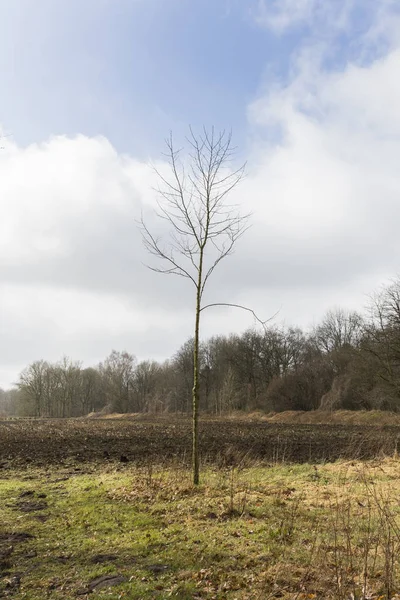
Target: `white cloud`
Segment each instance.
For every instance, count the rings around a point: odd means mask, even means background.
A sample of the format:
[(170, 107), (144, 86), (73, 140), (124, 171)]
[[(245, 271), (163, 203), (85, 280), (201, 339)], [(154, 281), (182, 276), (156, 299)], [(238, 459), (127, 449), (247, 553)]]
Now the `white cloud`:
[[(256, 17), (258, 23), (271, 29), (280, 34), (290, 28), (300, 25), (311, 25), (315, 22), (322, 24), (325, 31), (327, 26), (338, 28), (345, 28), (348, 24), (349, 17), (353, 6), (357, 0), (339, 0), (335, 1), (329, 0), (260, 0), (258, 4), (258, 11)], [(333, 17), (334, 21), (328, 21)]]
[(360, 64), (370, 64), (376, 57), (385, 56), (388, 50), (398, 46), (400, 39), (400, 8), (398, 0), (259, 0), (254, 15), (255, 23), (279, 36), (294, 32), (298, 38), (294, 58), (307, 54), (320, 63), (325, 61), (332, 66), (336, 63), (342, 64), (347, 61)]
[[(206, 300), (242, 302), (253, 307), (265, 319), (282, 306), (278, 319), (305, 326), (319, 319), (329, 307), (337, 305), (363, 309), (367, 294), (388, 277), (399, 271), (400, 183), (398, 161), (400, 154), (400, 51), (396, 28), (392, 27), (386, 51), (374, 60), (350, 62), (341, 70), (327, 72), (322, 65), (319, 45), (300, 46), (289, 84), (276, 83), (249, 106), (249, 119), (255, 135), (250, 153), (248, 176), (234, 195), (246, 210), (254, 210), (252, 230), (238, 243), (237, 252), (215, 273)], [(154, 206), (154, 172), (146, 165), (129, 156), (120, 155), (105, 138), (73, 137), (53, 137), (47, 143), (24, 148), (5, 142), (6, 149), (0, 152), (0, 196), (3, 205), (0, 226), (0, 384), (9, 384), (29, 361), (41, 358), (57, 361), (64, 353), (93, 365), (113, 348), (127, 349), (141, 358), (170, 356), (192, 332), (192, 297), (189, 282), (160, 276), (145, 269), (141, 263), (147, 261), (135, 223), (142, 206)], [(204, 336), (243, 329), (254, 323), (249, 315), (233, 310), (217, 309), (204, 314)], [(302, 3), (293, 13), (298, 15), (315, 8), (313, 3)], [(375, 32), (369, 31), (372, 46), (376, 40)], [(270, 130), (280, 133), (271, 140)]]
[[(276, 87), (253, 103), (249, 110), (249, 116), (261, 138), (264, 129), (266, 141), (259, 144), (258, 163), (248, 183), (254, 208), (257, 212), (257, 234), (252, 235), (253, 253), (267, 239), (273, 257), (265, 274), (267, 280), (274, 281), (278, 288), (299, 284), (336, 288), (352, 281), (356, 285), (398, 270), (397, 258), (400, 252), (400, 242), (396, 231), (400, 216), (400, 180), (398, 176), (398, 158), (400, 150), (399, 104), (400, 88), (397, 75), (400, 68), (400, 51), (395, 48), (368, 66), (348, 65), (344, 71), (327, 73), (314, 58), (300, 62), (294, 79), (286, 86)], [(272, 145), (267, 142), (270, 129), (280, 129), (280, 142)], [(274, 253), (274, 243), (280, 251)]]
[[(146, 258), (135, 222), (143, 203), (150, 202), (155, 177), (148, 166), (129, 157), (119, 155), (106, 139), (79, 136), (75, 138), (56, 137), (43, 144), (20, 148), (8, 141), (0, 155), (0, 197), (2, 201), (2, 218), (0, 227), (0, 360), (5, 378), (0, 384), (10, 384), (10, 371), (14, 380), (18, 370), (30, 361), (42, 358), (56, 360), (65, 353), (90, 363), (104, 357), (114, 347), (126, 347), (143, 358), (152, 355), (162, 357), (176, 350), (180, 342), (171, 335), (192, 318), (184, 311), (185, 291), (178, 286), (165, 286), (165, 281), (146, 270), (141, 261)], [(168, 312), (170, 305), (180, 305), (179, 317)], [(157, 334), (162, 343), (154, 344)]]

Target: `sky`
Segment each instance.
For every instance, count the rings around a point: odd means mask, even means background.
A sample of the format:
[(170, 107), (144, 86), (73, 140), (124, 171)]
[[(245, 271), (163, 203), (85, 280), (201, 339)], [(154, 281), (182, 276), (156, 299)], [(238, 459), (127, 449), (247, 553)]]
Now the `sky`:
[[(165, 169), (164, 142), (171, 130), (178, 144), (184, 143), (189, 126), (232, 130), (238, 161), (247, 161), (246, 177), (231, 195), (244, 213), (251, 212), (251, 227), (238, 243), (234, 254), (219, 266), (207, 287), (206, 301), (246, 304), (264, 320), (278, 313), (271, 324), (312, 328), (330, 308), (364, 311), (371, 293), (399, 274), (400, 246), (400, 3), (396, 0), (65, 0), (0, 0), (0, 125), (3, 136), (0, 141), (0, 387), (7, 388), (17, 381), (22, 369), (35, 360), (57, 361), (65, 355), (93, 366), (115, 349), (132, 353), (139, 359), (164, 359), (173, 355), (193, 332), (194, 295), (188, 281), (154, 273), (144, 266), (148, 260), (136, 222), (143, 211), (156, 227), (152, 211), (156, 198), (157, 177), (151, 165)], [(243, 331), (256, 325), (250, 314), (233, 308), (216, 308), (204, 313), (202, 337)]]

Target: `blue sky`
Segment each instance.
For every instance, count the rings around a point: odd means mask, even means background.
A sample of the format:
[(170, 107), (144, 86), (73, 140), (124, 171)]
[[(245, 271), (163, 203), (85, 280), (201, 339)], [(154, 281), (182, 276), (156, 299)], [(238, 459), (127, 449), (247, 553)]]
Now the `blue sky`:
[(256, 95), (267, 76), (285, 77), (288, 70), (290, 57), (298, 41), (298, 32), (282, 36), (267, 31), (255, 21), (255, 4), (219, 0), (67, 0), (16, 0), (12, 2), (1, 0), (0, 15), (3, 26), (3, 36), (0, 42), (3, 58), (3, 90), (0, 100), (0, 113), (3, 124), (18, 142), (25, 143), (45, 139), (51, 134), (105, 134), (121, 151), (131, 151), (144, 156), (160, 147), (169, 129), (178, 130), (188, 125), (211, 124), (234, 129), (238, 141), (243, 142), (246, 136), (246, 106)]
[[(236, 252), (215, 275), (209, 289), (209, 300), (249, 305), (265, 320), (279, 310), (279, 321), (310, 328), (334, 306), (363, 311), (370, 293), (399, 272), (400, 185), (398, 159), (400, 152), (400, 5), (399, 0), (0, 0), (0, 124), (7, 135), (0, 143), (0, 339), (0, 386), (10, 385), (24, 366), (35, 359), (58, 360), (64, 353), (89, 365), (103, 359), (113, 349), (126, 350), (142, 358), (162, 359), (172, 355), (192, 333), (192, 296), (184, 281), (167, 281), (142, 267), (147, 261), (134, 220), (154, 204), (155, 175), (148, 162), (162, 159), (163, 143), (170, 130), (182, 141), (189, 125), (232, 129), (241, 158), (247, 160), (247, 176), (231, 200), (253, 214), (251, 230), (240, 241)], [(247, 315), (225, 311), (207, 314), (203, 323), (203, 336), (240, 331), (254, 325)]]
[[(189, 124), (233, 128), (240, 147), (246, 146), (249, 130), (246, 108), (258, 94), (273, 84), (289, 80), (297, 54), (308, 45), (325, 44), (323, 60), (326, 68), (333, 70), (344, 68), (350, 59), (372, 61), (382, 49), (373, 44), (363, 49), (359, 43), (376, 18), (376, 4), (366, 1), (328, 0), (323, 11), (317, 7), (311, 18), (303, 8), (304, 15), (285, 27), (267, 27), (263, 19), (279, 12), (286, 1), (232, 0), (70, 0), (0, 0), (2, 93), (0, 99), (0, 119), (7, 131), (13, 134), (16, 141), (24, 144), (45, 139), (51, 134), (103, 134), (120, 150), (144, 157), (156, 152), (170, 128), (179, 133)], [(330, 22), (349, 4), (346, 27)], [(312, 0), (292, 1), (297, 6), (313, 5)], [(295, 15), (297, 11), (289, 6), (287, 11)], [(338, 8), (330, 13), (329, 6)]]
[[(154, 151), (164, 133), (188, 125), (211, 124), (234, 129), (242, 142), (247, 128), (246, 107), (259, 92), (275, 82), (287, 81), (297, 54), (309, 44), (326, 44), (323, 61), (328, 70), (344, 69), (350, 60), (370, 62), (382, 51), (381, 43), (362, 44), (363, 37), (376, 20), (380, 3), (369, 0), (329, 0), (325, 2), (274, 0), (125, 0), (0, 0), (1, 35), (0, 39), (2, 88), (0, 110), (1, 122), (22, 143), (46, 139), (51, 134), (105, 134), (119, 149), (139, 152)], [(313, 14), (302, 8), (304, 16), (281, 28), (266, 26), (262, 16), (274, 16), (286, 2), (289, 14), (297, 14), (291, 6), (317, 6)], [(334, 21), (347, 5), (347, 22), (345, 27)], [(400, 7), (391, 2), (390, 11), (399, 14)], [(382, 7), (388, 4), (387, 0), (381, 0)]]

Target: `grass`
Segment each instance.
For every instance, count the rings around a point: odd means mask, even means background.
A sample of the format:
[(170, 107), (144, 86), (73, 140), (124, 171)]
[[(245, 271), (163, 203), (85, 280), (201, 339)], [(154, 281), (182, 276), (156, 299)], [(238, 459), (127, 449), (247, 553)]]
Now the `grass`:
[[(395, 457), (367, 462), (340, 462), (323, 465), (245, 464), (227, 468), (206, 467), (199, 488), (192, 487), (188, 470), (178, 464), (166, 467), (150, 464), (140, 467), (115, 464), (9, 471), (0, 478), (0, 597), (35, 600), (69, 598), (153, 599), (158, 598), (257, 599), (280, 598), (298, 600), (317, 598), (347, 600), (400, 598), (400, 571), (397, 558), (400, 551), (400, 463)], [(90, 583), (105, 575), (121, 576), (124, 580), (104, 581), (104, 588)], [(14, 541), (8, 534), (29, 533), (35, 537), (24, 541)], [(24, 512), (35, 501), (48, 505), (37, 511)]]
[[(266, 413), (262, 411), (249, 412), (235, 411), (221, 417), (209, 415), (207, 418), (221, 421), (232, 420), (293, 424), (327, 424), (350, 425), (392, 426), (400, 424), (400, 414), (391, 411), (371, 410), (322, 410), (318, 409), (309, 411), (292, 411), (274, 412)], [(144, 413), (114, 413), (108, 414), (92, 413), (85, 418), (89, 419), (116, 420), (123, 421), (128, 420), (145, 421), (149, 419), (149, 415)], [(156, 416), (159, 419), (168, 418), (168, 415), (162, 414)], [(188, 415), (176, 415), (175, 413), (174, 418), (184, 418)]]

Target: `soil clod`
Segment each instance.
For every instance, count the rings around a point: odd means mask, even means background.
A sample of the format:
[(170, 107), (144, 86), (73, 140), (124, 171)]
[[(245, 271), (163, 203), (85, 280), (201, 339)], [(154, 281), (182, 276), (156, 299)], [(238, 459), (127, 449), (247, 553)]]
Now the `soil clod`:
[(111, 554), (97, 554), (90, 559), (90, 562), (94, 564), (102, 564), (115, 561), (119, 558), (115, 555)]
[(16, 510), (20, 510), (22, 512), (27, 513), (44, 510), (48, 508), (48, 506), (47, 502), (43, 501), (35, 502), (37, 501), (21, 501), (23, 502), (18, 502), (15, 507)]

